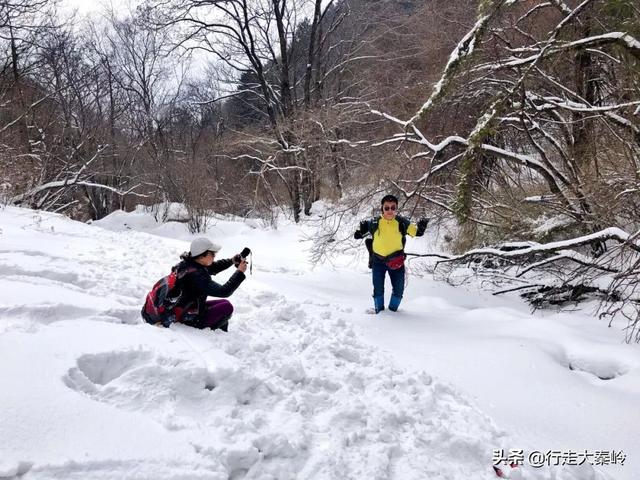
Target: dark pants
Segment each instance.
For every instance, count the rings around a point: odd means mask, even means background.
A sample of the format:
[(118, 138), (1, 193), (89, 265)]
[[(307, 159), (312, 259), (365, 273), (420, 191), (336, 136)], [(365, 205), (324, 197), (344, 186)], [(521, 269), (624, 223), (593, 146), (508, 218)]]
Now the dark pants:
[(223, 300), (208, 300), (206, 303), (206, 311), (204, 316), (199, 325), (200, 328), (211, 328), (212, 330), (219, 329), (227, 332), (228, 322), (233, 312), (233, 305), (227, 300), (221, 299)]
[(393, 270), (388, 268), (386, 264), (380, 261), (374, 259), (372, 267), (373, 295), (376, 312), (384, 309), (384, 295), (385, 275), (388, 271), (392, 286), (392, 295), (389, 307), (393, 311), (397, 310), (403, 295), (405, 282), (405, 268), (404, 266), (399, 269)]

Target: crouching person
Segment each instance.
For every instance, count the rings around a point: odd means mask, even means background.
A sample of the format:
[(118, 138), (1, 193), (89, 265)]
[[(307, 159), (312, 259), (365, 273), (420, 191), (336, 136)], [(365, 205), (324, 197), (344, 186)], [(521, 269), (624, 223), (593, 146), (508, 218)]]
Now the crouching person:
[[(222, 298), (229, 297), (244, 280), (247, 263), (241, 253), (229, 259), (214, 260), (221, 247), (214, 243), (207, 238), (201, 237), (193, 240), (189, 251), (182, 254), (180, 263), (172, 268), (171, 274), (159, 280), (147, 296), (141, 314), (147, 323), (168, 327), (173, 323), (178, 322), (200, 329), (209, 328), (227, 331), (229, 320), (233, 312), (233, 305), (227, 300), (207, 300), (208, 296)], [(225, 284), (217, 284), (210, 277), (232, 266), (236, 265), (236, 270)]]
[[(216, 255), (221, 250), (221, 246), (212, 242), (208, 238), (200, 237), (193, 240), (190, 246), (190, 250), (181, 255), (182, 261), (177, 267), (179, 271), (184, 269), (185, 273), (181, 280), (181, 295), (175, 310), (181, 309), (183, 313), (179, 321), (187, 325), (202, 329), (206, 328), (227, 330), (229, 321), (233, 312), (233, 305), (227, 300), (207, 300), (207, 297), (225, 298), (230, 296), (246, 278), (244, 273), (247, 268), (247, 262), (238, 254), (232, 258), (215, 260)], [(220, 273), (234, 265), (236, 270), (225, 284), (220, 284), (213, 281), (210, 276)]]

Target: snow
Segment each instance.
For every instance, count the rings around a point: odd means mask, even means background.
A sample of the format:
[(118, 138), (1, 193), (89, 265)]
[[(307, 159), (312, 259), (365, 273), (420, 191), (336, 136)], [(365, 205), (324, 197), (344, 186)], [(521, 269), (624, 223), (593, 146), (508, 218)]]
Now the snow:
[[(559, 214), (548, 217), (544, 216), (538, 219), (535, 224), (532, 233), (537, 236), (543, 236), (550, 233), (555, 230), (570, 225), (575, 222), (570, 216), (563, 214)], [(530, 197), (524, 201), (532, 201)]]
[[(157, 279), (168, 272), (193, 237), (182, 222), (157, 223), (145, 209), (115, 213), (88, 226), (58, 215), (10, 207), (0, 210), (0, 341), (0, 478), (49, 479), (496, 479), (491, 463), (494, 449), (555, 450), (624, 450), (625, 465), (533, 468), (526, 464), (504, 473), (513, 479), (634, 479), (640, 468), (639, 402), (640, 398), (640, 348), (622, 342), (621, 325), (613, 328), (583, 312), (531, 314), (522, 301), (452, 287), (427, 278), (411, 277), (400, 311), (367, 316), (371, 286), (366, 263), (344, 256), (330, 266), (311, 267), (307, 261), (311, 223), (297, 226), (280, 219), (278, 229), (267, 228), (261, 221), (213, 216), (207, 235), (224, 246), (220, 256), (230, 256), (247, 246), (253, 249), (253, 272), (230, 299), (236, 308), (228, 333), (196, 330), (177, 324), (166, 330), (141, 323), (139, 312), (145, 294)], [(432, 240), (410, 238), (407, 249), (420, 254)]]

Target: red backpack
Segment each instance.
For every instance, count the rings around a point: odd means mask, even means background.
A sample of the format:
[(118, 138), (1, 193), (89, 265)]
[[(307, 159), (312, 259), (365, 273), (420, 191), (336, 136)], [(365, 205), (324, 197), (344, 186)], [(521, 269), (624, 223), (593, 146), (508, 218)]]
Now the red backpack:
[(174, 266), (170, 274), (158, 280), (154, 285), (151, 291), (147, 294), (145, 302), (141, 312), (142, 316), (146, 322), (154, 325), (160, 323), (165, 327), (169, 327), (173, 323), (180, 320), (184, 312), (184, 308), (176, 307), (182, 295), (181, 280), (187, 274), (196, 270), (195, 267), (189, 267), (178, 270), (178, 266)]

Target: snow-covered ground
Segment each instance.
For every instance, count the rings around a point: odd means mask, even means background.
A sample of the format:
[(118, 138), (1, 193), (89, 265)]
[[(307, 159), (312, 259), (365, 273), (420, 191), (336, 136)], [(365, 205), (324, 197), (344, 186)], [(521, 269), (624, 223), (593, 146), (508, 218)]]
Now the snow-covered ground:
[[(624, 344), (619, 325), (612, 328), (585, 313), (532, 313), (518, 298), (500, 298), (412, 276), (400, 312), (368, 315), (371, 285), (364, 260), (337, 259), (336, 266), (309, 267), (307, 250), (309, 227), (281, 223), (276, 231), (258, 222), (216, 218), (207, 235), (224, 246), (220, 256), (230, 256), (249, 245), (254, 252), (252, 273), (231, 298), (236, 310), (228, 333), (195, 330), (179, 325), (166, 330), (141, 323), (139, 312), (144, 296), (156, 279), (166, 274), (192, 238), (181, 223), (159, 224), (146, 212), (116, 213), (90, 226), (56, 215), (8, 207), (0, 212), (0, 478), (49, 479), (496, 479), (492, 464), (494, 449), (524, 449), (525, 465), (504, 471), (510, 478), (562, 480), (637, 479), (640, 471), (640, 347)], [(531, 450), (571, 452), (621, 451), (627, 456), (623, 465), (533, 467), (525, 460)], [(409, 240), (411, 251), (425, 249), (429, 239)]]

